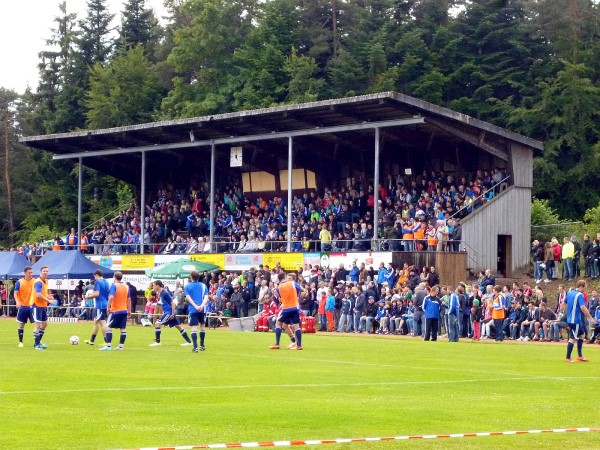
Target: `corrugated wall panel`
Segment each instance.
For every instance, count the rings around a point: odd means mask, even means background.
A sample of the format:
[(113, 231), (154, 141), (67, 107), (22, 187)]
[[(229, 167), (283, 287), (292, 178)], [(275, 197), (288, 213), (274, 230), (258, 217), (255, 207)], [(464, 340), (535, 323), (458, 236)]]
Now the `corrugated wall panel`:
[(531, 210), (531, 189), (512, 186), (481, 208), (464, 219), (462, 223), (462, 238), (468, 244), (467, 251), (471, 256), (472, 265), (471, 270), (476, 271), (490, 269), (495, 273), (497, 268), (498, 248), (498, 235), (512, 235), (511, 258), (510, 272), (514, 275), (527, 272), (529, 265), (529, 261)]

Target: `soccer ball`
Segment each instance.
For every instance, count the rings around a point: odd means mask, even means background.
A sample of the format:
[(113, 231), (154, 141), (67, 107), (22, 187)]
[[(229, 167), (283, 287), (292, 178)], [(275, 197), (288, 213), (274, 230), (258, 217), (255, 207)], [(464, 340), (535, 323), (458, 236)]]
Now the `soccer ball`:
[(70, 344), (73, 345), (78, 345), (79, 343), (79, 337), (77, 336), (71, 336), (70, 339)]

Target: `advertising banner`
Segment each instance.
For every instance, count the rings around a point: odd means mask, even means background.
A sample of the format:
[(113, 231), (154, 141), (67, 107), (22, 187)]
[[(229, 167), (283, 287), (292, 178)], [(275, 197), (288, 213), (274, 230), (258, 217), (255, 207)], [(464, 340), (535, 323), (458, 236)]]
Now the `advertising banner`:
[(258, 265), (263, 263), (263, 254), (225, 254), (225, 270), (230, 271), (243, 271), (248, 270), (252, 267), (258, 267)]
[(217, 266), (223, 271), (225, 267), (225, 254), (188, 254), (189, 259), (201, 262), (213, 264)]
[(142, 255), (134, 254), (132, 255), (122, 255), (122, 270), (142, 270), (154, 267), (155, 263), (155, 255)]
[(302, 268), (304, 264), (304, 257), (302, 253), (265, 253), (263, 256), (263, 264), (269, 266), (269, 268), (276, 267), (277, 262), (279, 262), (282, 268), (287, 271), (295, 271), (299, 268)]

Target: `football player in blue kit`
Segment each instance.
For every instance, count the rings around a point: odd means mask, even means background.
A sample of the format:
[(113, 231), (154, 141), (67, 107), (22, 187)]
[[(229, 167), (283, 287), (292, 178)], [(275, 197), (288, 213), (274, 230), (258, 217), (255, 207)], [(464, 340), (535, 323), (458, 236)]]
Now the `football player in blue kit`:
[[(208, 289), (206, 285), (200, 281), (200, 273), (197, 271), (192, 271), (190, 275), (192, 281), (185, 286), (184, 292), (188, 307), (188, 323), (191, 328), (191, 335), (193, 346), (192, 352), (205, 351), (204, 343), (205, 339), (205, 307), (208, 300)], [(198, 346), (197, 332), (198, 326), (200, 329), (200, 346)]]
[(99, 329), (102, 333), (106, 344), (107, 342), (106, 335), (108, 327), (107, 326), (107, 316), (108, 300), (110, 288), (108, 281), (104, 279), (102, 270), (96, 269), (93, 274), (95, 279), (94, 290), (86, 294), (85, 298), (90, 299), (94, 299), (94, 303), (96, 311), (92, 333), (90, 339), (84, 341), (86, 344), (95, 345), (95, 340)]
[[(561, 306), (562, 311), (567, 313), (567, 323), (569, 327), (569, 337), (567, 347), (566, 362), (570, 363), (577, 362), (588, 362), (589, 360), (582, 355), (583, 339), (586, 333), (585, 328), (584, 317), (592, 321), (594, 320), (585, 304), (585, 300), (584, 293), (586, 286), (585, 280), (579, 280), (576, 284), (576, 288), (569, 291), (566, 296), (564, 301)], [(577, 359), (572, 359), (571, 355), (576, 344), (578, 355)]]
[(175, 315), (175, 306), (171, 295), (168, 290), (165, 289), (162, 281), (157, 280), (153, 282), (153, 289), (156, 294), (158, 294), (158, 301), (162, 307), (163, 311), (163, 315), (155, 322), (155, 341), (150, 346), (161, 346), (161, 326), (168, 326), (170, 329), (174, 327), (178, 330), (185, 341), (181, 346), (193, 345), (187, 333), (178, 320)]

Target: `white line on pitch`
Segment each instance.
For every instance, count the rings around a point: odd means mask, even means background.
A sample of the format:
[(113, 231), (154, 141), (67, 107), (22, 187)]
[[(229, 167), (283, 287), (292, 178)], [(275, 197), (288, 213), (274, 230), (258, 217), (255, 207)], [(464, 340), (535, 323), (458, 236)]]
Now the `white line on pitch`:
[[(396, 386), (411, 385), (428, 385), (457, 384), (482, 381), (479, 379), (463, 379), (459, 380), (408, 381), (401, 381), (357, 383), (307, 383), (277, 384), (254, 384), (232, 385), (206, 386), (171, 386), (149, 387), (117, 387), (95, 388), (66, 389), (56, 390), (38, 390), (0, 391), (0, 396), (34, 394), (54, 394), (96, 392), (125, 391), (139, 391), (143, 392), (154, 391), (178, 391), (244, 389), (269, 388), (296, 388), (300, 387), (313, 388), (348, 387)], [(525, 381), (539, 378), (535, 376), (529, 377), (520, 377), (504, 378), (486, 379), (485, 382), (498, 381)], [(576, 379), (600, 379), (599, 375), (590, 377), (546, 377), (553, 380), (560, 381)]]

